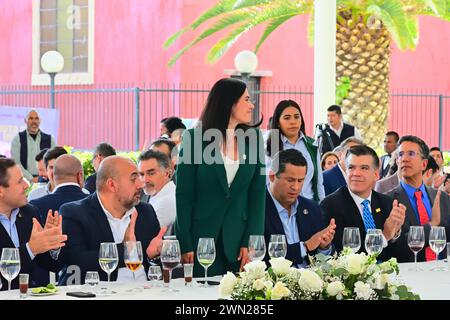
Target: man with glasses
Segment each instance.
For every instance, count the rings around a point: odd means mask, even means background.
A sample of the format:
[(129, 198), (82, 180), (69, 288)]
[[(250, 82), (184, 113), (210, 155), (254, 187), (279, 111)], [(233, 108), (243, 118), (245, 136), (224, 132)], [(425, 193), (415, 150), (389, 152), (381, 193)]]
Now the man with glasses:
[(373, 187), (379, 176), (379, 158), (373, 149), (364, 145), (349, 147), (345, 156), (347, 186), (342, 187), (332, 194), (326, 197), (320, 204), (325, 216), (325, 223), (335, 218), (336, 228), (336, 235), (333, 242), (339, 253), (343, 248), (342, 240), (345, 227), (356, 227), (360, 230), (362, 249), (365, 253), (364, 243), (366, 234), (369, 229), (381, 229), (383, 236), (383, 250), (378, 258), (384, 262), (394, 256), (400, 261), (404, 260), (404, 251), (408, 251), (406, 240), (402, 234), (401, 227), (405, 218), (405, 206), (390, 198), (373, 190)]
[(100, 144), (96, 146), (93, 155), (93, 157), (92, 161), (95, 172), (95, 173), (91, 175), (86, 179), (84, 187), (86, 189), (92, 194), (96, 191), (96, 182), (97, 172), (101, 162), (107, 157), (116, 155), (116, 151), (115, 150), (110, 144), (106, 143), (100, 143)]
[[(450, 236), (450, 224), (449, 220), (450, 204), (449, 196), (443, 192), (437, 191), (432, 188), (425, 186), (423, 179), (423, 173), (427, 166), (429, 154), (429, 148), (423, 140), (415, 136), (404, 136), (399, 140), (398, 149), (398, 158), (397, 162), (401, 175), (400, 185), (387, 194), (406, 206), (406, 217), (405, 222), (402, 227), (402, 233), (407, 234), (410, 226), (417, 226), (424, 225), (425, 239), (428, 239), (430, 231), (432, 226), (445, 226), (447, 236)], [(434, 260), (437, 258), (426, 241), (425, 249), (420, 251), (417, 256), (418, 261), (429, 261)], [(409, 261), (413, 261), (414, 257), (412, 252), (408, 250), (409, 257)]]
[(314, 201), (300, 196), (307, 170), (307, 162), (301, 152), (295, 149), (287, 149), (281, 151), (274, 156), (269, 174), (269, 184), (266, 191), (265, 228), (265, 234), (266, 242), (269, 243), (270, 235), (275, 234), (286, 235), (287, 249), (286, 259), (292, 261), (294, 266), (303, 267), (309, 264), (308, 255), (319, 253), (330, 255), (333, 248), (331, 244), (335, 233), (336, 226), (333, 219), (328, 226), (324, 225), (320, 208)]

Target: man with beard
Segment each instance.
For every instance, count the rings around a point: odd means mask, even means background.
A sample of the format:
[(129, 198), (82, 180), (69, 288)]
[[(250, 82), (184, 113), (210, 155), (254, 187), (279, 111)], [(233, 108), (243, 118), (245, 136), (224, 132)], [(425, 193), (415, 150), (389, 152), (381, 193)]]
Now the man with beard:
[(84, 281), (86, 271), (98, 271), (102, 281), (106, 281), (107, 275), (99, 266), (99, 250), (101, 242), (113, 242), (117, 244), (119, 262), (117, 268), (111, 275), (111, 281), (125, 281), (133, 279), (132, 272), (125, 267), (124, 260), (124, 241), (140, 241), (145, 252), (143, 262), (145, 273), (143, 268), (138, 269), (135, 273), (137, 280), (146, 280), (146, 274), (149, 264), (148, 260), (159, 256), (162, 244), (162, 237), (166, 231), (166, 226), (161, 229), (152, 205), (140, 202), (140, 196), (143, 186), (141, 179), (139, 179), (137, 167), (131, 160), (117, 156), (112, 156), (103, 160), (98, 170), (96, 184), (97, 192), (82, 200), (63, 205), (60, 209), (60, 213), (63, 217), (63, 229), (70, 239), (62, 253), (62, 259), (66, 266), (77, 265), (81, 271), (81, 280)]
[(35, 183), (38, 182), (38, 169), (36, 165), (35, 157), (42, 149), (55, 147), (55, 139), (50, 135), (45, 133), (40, 130), (40, 118), (38, 114), (35, 110), (31, 110), (24, 120), (27, 126), (27, 129), (18, 133), (13, 139), (11, 143), (11, 154), (13, 159), (14, 159), (21, 169), (25, 178)]
[(172, 226), (175, 221), (176, 215), (176, 202), (175, 191), (176, 187), (173, 181), (171, 181), (171, 166), (169, 157), (165, 154), (161, 152), (150, 150), (148, 150), (140, 155), (138, 164), (139, 174), (144, 183), (144, 190), (145, 194), (151, 196), (149, 202), (153, 207), (156, 213), (158, 219), (161, 226), (167, 226), (168, 228), (166, 235), (170, 235), (172, 231)]

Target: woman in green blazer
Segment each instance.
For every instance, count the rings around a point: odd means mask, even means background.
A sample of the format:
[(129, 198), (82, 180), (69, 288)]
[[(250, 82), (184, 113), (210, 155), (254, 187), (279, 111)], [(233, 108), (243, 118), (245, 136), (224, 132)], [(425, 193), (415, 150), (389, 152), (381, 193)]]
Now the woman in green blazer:
[(231, 271), (237, 271), (248, 262), (248, 242), (250, 234), (264, 235), (265, 199), (265, 180), (264, 147), (261, 133), (255, 127), (249, 125), (254, 107), (244, 81), (227, 78), (218, 81), (210, 91), (206, 104), (198, 123), (194, 129), (187, 130), (183, 136), (177, 167), (176, 176), (177, 180), (176, 197), (177, 216), (175, 224), (175, 231), (181, 247), (182, 255), (182, 263), (194, 263), (194, 276), (204, 275), (204, 271), (197, 259), (196, 254), (199, 238), (214, 238), (216, 249), (216, 260), (208, 269), (208, 275), (219, 275)]

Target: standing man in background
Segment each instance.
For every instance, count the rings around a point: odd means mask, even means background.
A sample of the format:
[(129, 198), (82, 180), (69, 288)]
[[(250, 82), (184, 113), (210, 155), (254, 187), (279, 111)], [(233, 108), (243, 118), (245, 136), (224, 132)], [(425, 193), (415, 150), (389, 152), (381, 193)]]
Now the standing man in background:
[(390, 131), (385, 134), (384, 143), (384, 151), (387, 153), (381, 157), (380, 160), (380, 170), (379, 174), (380, 178), (381, 179), (388, 176), (390, 168), (391, 168), (390, 161), (392, 157), (392, 153), (396, 150), (398, 141), (399, 141), (399, 136), (397, 132), (393, 131)]
[(27, 126), (27, 129), (18, 133), (13, 139), (11, 143), (11, 153), (12, 157), (20, 167), (25, 178), (33, 182), (38, 182), (38, 176), (39, 176), (35, 158), (38, 153), (43, 149), (48, 148), (52, 148), (56, 145), (53, 137), (49, 134), (44, 133), (40, 129), (40, 118), (38, 114), (35, 110), (31, 110), (24, 120)]

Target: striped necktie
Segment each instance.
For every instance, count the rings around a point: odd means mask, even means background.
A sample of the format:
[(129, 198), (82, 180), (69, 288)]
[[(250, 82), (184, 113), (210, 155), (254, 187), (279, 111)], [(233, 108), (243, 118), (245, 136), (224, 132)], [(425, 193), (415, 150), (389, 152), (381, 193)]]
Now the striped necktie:
[(361, 203), (363, 207), (363, 218), (366, 232), (369, 229), (375, 229), (376, 227), (372, 214), (369, 207), (369, 200), (366, 199)]

